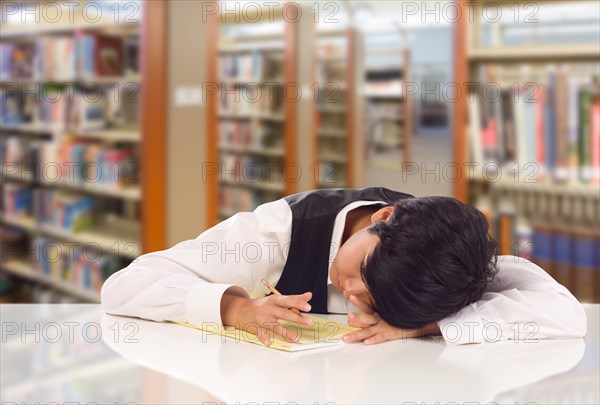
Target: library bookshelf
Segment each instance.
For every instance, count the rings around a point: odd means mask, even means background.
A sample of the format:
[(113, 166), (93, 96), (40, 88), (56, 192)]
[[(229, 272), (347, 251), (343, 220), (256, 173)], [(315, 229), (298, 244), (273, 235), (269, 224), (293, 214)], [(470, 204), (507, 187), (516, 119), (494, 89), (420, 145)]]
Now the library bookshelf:
[[(295, 161), (295, 139), (296, 111), (282, 92), (294, 81), (295, 53), (289, 51), (295, 49), (296, 34), (295, 27), (282, 19), (268, 23), (276, 29), (267, 33), (255, 32), (253, 24), (243, 23), (238, 19), (217, 15), (208, 20), (208, 31), (216, 38), (215, 45), (209, 45), (209, 58), (208, 81), (217, 85), (217, 91), (208, 95), (207, 145), (209, 160), (217, 168), (207, 179), (208, 193), (207, 222), (210, 227), (239, 211), (250, 211), (261, 204), (295, 192), (295, 184), (282, 175), (282, 169)], [(246, 27), (250, 32), (240, 36), (235, 30)], [(281, 16), (281, 12), (273, 14)]]
[(347, 28), (323, 30), (317, 31), (316, 84), (318, 91), (316, 110), (316, 124), (318, 172), (316, 174), (316, 188), (359, 187), (364, 183), (365, 166), (364, 101), (360, 95), (364, 88), (364, 44), (363, 33), (353, 26)]
[[(412, 100), (407, 95), (406, 89), (410, 81), (410, 51), (407, 46), (400, 48), (395, 47), (374, 49), (365, 51), (367, 56), (384, 57), (401, 57), (401, 63), (367, 63), (365, 67), (366, 79), (364, 95), (366, 112), (365, 116), (368, 151), (368, 164), (370, 168), (401, 170), (403, 162), (410, 162), (411, 156), (410, 152), (412, 127)], [(390, 37), (390, 32), (370, 33), (369, 37)], [(407, 42), (404, 37), (403, 42)]]
[[(600, 265), (600, 151), (600, 96), (598, 89), (599, 44), (595, 42), (551, 44), (525, 42), (521, 45), (508, 45), (501, 40), (502, 33), (500, 24), (488, 24), (488, 43), (484, 44), (482, 33), (482, 8), (493, 2), (472, 3), (456, 0), (457, 5), (464, 13), (455, 24), (455, 82), (460, 91), (455, 104), (454, 137), (455, 141), (454, 162), (462, 171), (454, 185), (454, 198), (476, 205), (488, 216), (491, 233), (499, 243), (499, 254), (510, 254), (533, 260), (583, 302), (600, 302), (599, 275)], [(495, 88), (490, 94), (484, 95), (481, 88)], [(568, 3), (541, 1), (541, 5)], [(501, 1), (500, 6), (509, 7), (513, 3)], [(466, 166), (475, 167), (471, 172)]]
[[(153, 37), (166, 35), (164, 1), (143, 5), (136, 20), (124, 24), (104, 19), (94, 23), (76, 20), (34, 24), (4, 24), (0, 39), (3, 54), (2, 81), (2, 119), (0, 123), (0, 140), (2, 144), (2, 207), (0, 219), (3, 252), (1, 266), (3, 294), (5, 286), (15, 289), (18, 301), (71, 301), (100, 302), (99, 290), (106, 277), (123, 267), (144, 252), (164, 248), (164, 174), (164, 97), (165, 73), (158, 62), (164, 60), (165, 44)], [(104, 61), (94, 55), (101, 49), (115, 58), (108, 70), (100, 66)], [(98, 96), (91, 101), (81, 96), (90, 88), (96, 89)], [(18, 59), (14, 55), (32, 50), (31, 59)], [(95, 175), (76, 169), (83, 166), (96, 169)], [(108, 162), (114, 163), (114, 177), (108, 176)], [(62, 170), (65, 165), (75, 168), (68, 176)], [(45, 104), (47, 93), (60, 95)], [(152, 86), (144, 86), (148, 78), (154, 78)]]
[[(208, 81), (217, 85), (217, 91), (207, 94), (207, 149), (208, 161), (216, 164), (217, 170), (207, 178), (207, 222), (210, 227), (240, 211), (250, 211), (260, 204), (302, 191), (322, 187), (360, 187), (364, 182), (364, 143), (362, 99), (357, 96), (363, 82), (361, 34), (354, 28), (333, 29), (319, 32), (314, 21), (293, 22), (282, 18), (281, 10), (276, 9), (268, 30), (261, 30), (260, 23), (244, 24), (229, 11), (225, 16), (212, 15), (207, 23), (212, 37), (220, 39), (208, 45), (209, 62)], [(245, 102), (254, 99), (254, 93), (238, 94), (259, 89), (264, 96), (255, 102)], [(264, 173), (275, 175), (261, 176), (255, 168), (275, 168)], [(233, 94), (238, 99), (234, 103), (226, 99)], [(269, 91), (269, 101), (265, 102), (264, 89)], [(291, 2), (287, 7), (303, 7)], [(335, 123), (323, 127), (333, 117)], [(330, 46), (332, 42), (341, 46)]]

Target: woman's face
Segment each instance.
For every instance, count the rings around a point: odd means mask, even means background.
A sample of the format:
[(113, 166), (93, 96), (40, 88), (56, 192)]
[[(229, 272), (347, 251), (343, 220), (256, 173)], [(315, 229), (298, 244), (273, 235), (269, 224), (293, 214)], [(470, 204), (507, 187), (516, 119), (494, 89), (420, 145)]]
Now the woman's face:
[[(350, 295), (354, 295), (368, 302), (371, 302), (370, 294), (362, 280), (361, 273), (361, 267), (365, 265), (370, 255), (379, 242), (379, 237), (367, 231), (367, 227), (363, 227), (354, 233), (343, 243), (333, 261), (330, 270), (330, 277), (333, 283), (338, 290), (343, 293), (344, 297), (348, 300)], [(393, 207), (385, 207), (375, 212), (371, 217), (371, 223), (380, 220), (387, 220), (393, 211)]]

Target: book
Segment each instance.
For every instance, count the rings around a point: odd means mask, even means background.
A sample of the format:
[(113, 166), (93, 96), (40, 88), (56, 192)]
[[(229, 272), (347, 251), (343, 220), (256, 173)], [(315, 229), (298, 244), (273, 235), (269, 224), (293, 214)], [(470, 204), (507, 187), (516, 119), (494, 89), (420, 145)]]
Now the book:
[(600, 232), (587, 230), (579, 227), (573, 231), (574, 242), (574, 250), (573, 254), (574, 260), (574, 286), (576, 293), (578, 299), (584, 302), (600, 302)]
[(554, 278), (561, 284), (572, 292), (575, 292), (573, 262), (574, 264), (574, 241), (571, 232), (571, 227), (567, 226), (557, 226), (555, 229), (554, 237), (553, 264)]
[(7, 81), (11, 79), (12, 73), (12, 56), (14, 45), (10, 43), (0, 43), (0, 80)]
[(595, 184), (600, 184), (600, 97), (597, 96), (595, 103), (591, 106), (590, 115), (590, 155), (591, 177), (591, 182)]
[(18, 43), (13, 45), (10, 62), (11, 72), (11, 77), (14, 79), (31, 79), (35, 78), (36, 44), (33, 42), (26, 42), (24, 43)]
[(105, 76), (122, 76), (124, 72), (124, 48), (123, 39), (117, 36), (101, 35), (96, 35), (95, 38), (94, 58), (95, 70), (96, 75), (100, 77)]
[(565, 73), (561, 71), (556, 73), (554, 87), (555, 90), (554, 95), (554, 146), (555, 167), (554, 176), (555, 180), (563, 181), (567, 180), (568, 176), (569, 139), (568, 134), (568, 120), (567, 115), (568, 109), (562, 108), (565, 100), (567, 99), (567, 78)]
[[(289, 328), (299, 335), (300, 339), (298, 343), (290, 342), (277, 335), (272, 334), (270, 349), (292, 352), (328, 347), (344, 344), (341, 339), (343, 335), (360, 330), (334, 321), (308, 314), (304, 314), (313, 320), (312, 326), (306, 326), (283, 320), (278, 320), (281, 325)], [(183, 326), (201, 330), (205, 332), (218, 334), (237, 341), (243, 341), (267, 347), (258, 338), (256, 334), (231, 327), (217, 328), (214, 324), (200, 325), (196, 325), (184, 322), (172, 322)]]
[(550, 275), (554, 277), (555, 273), (553, 263), (554, 240), (553, 227), (546, 222), (541, 220), (532, 224), (533, 230), (532, 240), (533, 242), (533, 262), (546, 271)]

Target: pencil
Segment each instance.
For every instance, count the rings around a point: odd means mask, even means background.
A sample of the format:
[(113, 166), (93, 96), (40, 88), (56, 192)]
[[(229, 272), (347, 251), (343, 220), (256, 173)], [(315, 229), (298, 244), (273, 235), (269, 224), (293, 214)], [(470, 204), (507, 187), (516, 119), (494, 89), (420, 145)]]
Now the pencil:
[[(262, 280), (261, 278), (262, 283), (273, 293), (277, 295), (282, 295), (280, 292), (263, 278)], [(300, 315), (300, 313), (298, 309), (296, 308), (289, 308), (297, 314)]]

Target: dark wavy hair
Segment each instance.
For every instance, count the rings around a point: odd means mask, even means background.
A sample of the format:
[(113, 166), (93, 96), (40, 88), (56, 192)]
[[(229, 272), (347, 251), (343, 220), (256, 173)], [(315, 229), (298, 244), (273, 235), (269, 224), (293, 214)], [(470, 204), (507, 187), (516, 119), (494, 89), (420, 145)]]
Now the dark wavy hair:
[(405, 329), (418, 329), (456, 313), (464, 307), (480, 299), (488, 284), (497, 274), (497, 244), (488, 234), (488, 223), (484, 215), (475, 208), (448, 197), (424, 197), (398, 200), (395, 204), (393, 212), (387, 221), (378, 221), (366, 229), (380, 239), (361, 271), (361, 276), (372, 296), (371, 306), (388, 324)]

